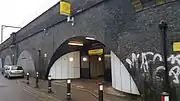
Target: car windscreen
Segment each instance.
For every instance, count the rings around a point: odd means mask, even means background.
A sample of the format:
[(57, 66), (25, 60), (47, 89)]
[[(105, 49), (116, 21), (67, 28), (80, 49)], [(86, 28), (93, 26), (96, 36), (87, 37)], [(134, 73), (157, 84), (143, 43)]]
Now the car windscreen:
[(13, 70), (22, 70), (24, 69), (20, 66), (16, 66), (18, 67), (14, 66), (10, 69)]
[(20, 65), (19, 67), (18, 65), (17, 70), (23, 70), (23, 69)]

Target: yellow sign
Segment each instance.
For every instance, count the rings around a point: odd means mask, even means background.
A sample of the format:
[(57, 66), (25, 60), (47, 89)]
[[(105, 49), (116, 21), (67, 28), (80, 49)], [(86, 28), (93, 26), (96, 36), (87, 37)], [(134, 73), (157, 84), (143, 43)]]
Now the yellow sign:
[(68, 2), (64, 1), (60, 1), (60, 14), (65, 15), (70, 15), (71, 13), (71, 4)]
[(93, 50), (89, 50), (88, 53), (90, 55), (99, 55), (103, 54), (103, 49), (95, 49)]
[(132, 0), (132, 4), (134, 7), (136, 11), (138, 11), (142, 10), (143, 6), (142, 8), (142, 4), (140, 0)]
[(156, 2), (159, 6), (160, 5), (165, 3), (165, 0), (156, 0)]
[(173, 51), (180, 51), (180, 42), (174, 42), (173, 45)]

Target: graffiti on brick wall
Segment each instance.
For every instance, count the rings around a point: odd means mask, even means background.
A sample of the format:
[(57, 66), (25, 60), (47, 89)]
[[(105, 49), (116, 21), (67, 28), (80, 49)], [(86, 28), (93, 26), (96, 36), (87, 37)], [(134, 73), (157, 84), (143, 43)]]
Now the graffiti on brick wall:
[[(163, 61), (162, 58), (162, 56), (161, 55), (157, 53), (155, 54), (152, 52), (144, 52), (146, 53), (141, 53), (141, 55), (139, 54), (136, 55), (135, 53), (132, 53), (132, 59), (126, 59), (126, 61), (129, 65), (130, 68), (138, 68), (139, 66), (140, 65), (140, 68), (143, 69), (144, 72), (148, 72), (149, 70), (149, 62), (151, 62), (155, 63), (157, 61)], [(139, 61), (137, 60), (141, 59), (141, 62), (139, 65)], [(153, 58), (148, 58), (148, 57), (152, 57)]]
[(170, 76), (174, 77), (173, 80), (174, 83), (179, 84), (180, 82), (179, 82), (180, 68), (180, 54), (176, 55), (175, 57), (175, 55), (171, 55), (168, 59), (168, 61), (174, 66), (170, 69), (169, 73), (169, 77)]
[[(147, 73), (148, 71), (149, 73), (150, 64), (155, 64), (161, 62), (163, 62), (162, 54), (161, 56), (159, 53), (148, 52), (144, 52), (140, 54), (138, 54), (132, 53), (131, 59), (127, 58), (126, 61), (128, 64), (130, 69), (133, 68), (137, 68), (142, 69), (142, 71)], [(169, 76), (173, 78), (172, 79), (175, 84), (179, 84), (180, 83), (179, 79), (180, 71), (180, 54), (176, 55), (172, 54), (171, 56), (167, 58), (168, 63), (170, 63), (172, 67), (170, 68), (169, 72)], [(164, 64), (158, 64), (160, 65), (155, 67), (154, 75), (157, 75), (158, 72), (163, 70), (164, 72), (165, 68), (163, 65)], [(162, 75), (164, 74), (162, 73), (161, 73)]]

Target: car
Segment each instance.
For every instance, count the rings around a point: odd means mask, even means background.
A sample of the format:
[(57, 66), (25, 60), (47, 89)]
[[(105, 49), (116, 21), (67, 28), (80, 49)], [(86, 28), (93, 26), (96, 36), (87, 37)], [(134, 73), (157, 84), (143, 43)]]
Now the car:
[(4, 68), (1, 68), (1, 72), (3, 76), (4, 74)]
[(1, 70), (2, 75), (4, 75), (5, 69), (8, 68), (9, 65), (4, 65), (4, 66)]
[(13, 77), (24, 77), (24, 71), (22, 67), (20, 66), (5, 66), (4, 69), (4, 77), (7, 77), (9, 79)]

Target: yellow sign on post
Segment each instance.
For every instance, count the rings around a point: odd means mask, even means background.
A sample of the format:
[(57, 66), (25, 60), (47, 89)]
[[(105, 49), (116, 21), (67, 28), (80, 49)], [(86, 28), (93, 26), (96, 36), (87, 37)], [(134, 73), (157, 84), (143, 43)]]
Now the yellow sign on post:
[(90, 55), (102, 55), (103, 53), (103, 49), (95, 49), (93, 50), (89, 50), (88, 53)]
[(71, 13), (71, 6), (70, 2), (64, 1), (60, 1), (60, 14), (69, 16)]
[(173, 51), (180, 51), (180, 42), (174, 42), (173, 45)]

